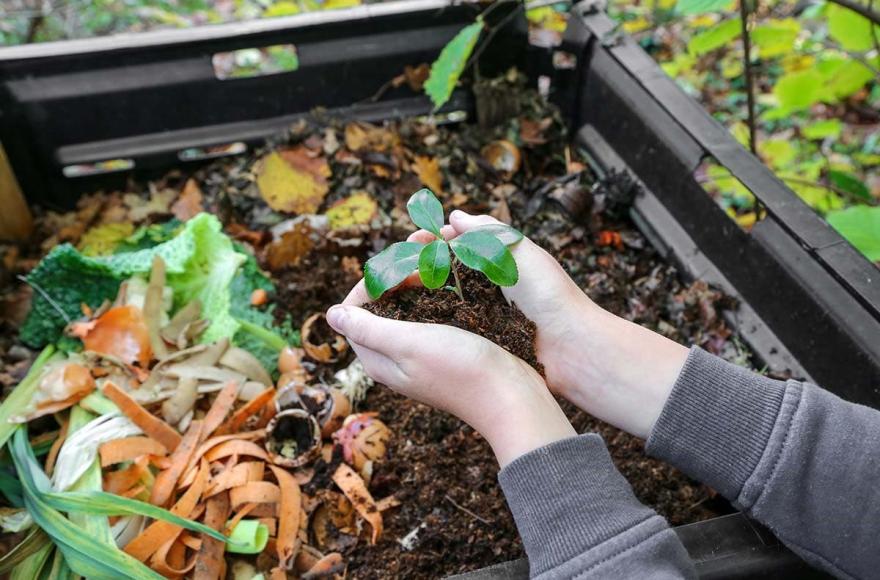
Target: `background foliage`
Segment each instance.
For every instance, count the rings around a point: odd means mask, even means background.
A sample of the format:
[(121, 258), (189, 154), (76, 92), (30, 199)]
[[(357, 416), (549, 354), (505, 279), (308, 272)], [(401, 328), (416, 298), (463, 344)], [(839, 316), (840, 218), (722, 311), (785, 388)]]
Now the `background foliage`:
[[(745, 7), (736, 0), (610, 0), (609, 14), (649, 52), (685, 91), (700, 101), (746, 148), (754, 144), (754, 152), (803, 199), (871, 259), (880, 259), (880, 29), (856, 11), (826, 0), (744, 0)], [(340, 8), (361, 4), (361, 0), (4, 0), (0, 9), (0, 45), (84, 37), (164, 27), (178, 27), (290, 15), (306, 11)], [(726, 211), (744, 227), (752, 226), (760, 212), (751, 193), (719, 166), (706, 164), (697, 175)], [(435, 104), (448, 97), (460, 71), (483, 26), (477, 23), (463, 30), (443, 64), (425, 86)], [(559, 37), (564, 29), (567, 3), (528, 10), (535, 38)], [(744, 31), (749, 35), (754, 120), (750, 121)], [(872, 12), (875, 0), (848, 0)]]

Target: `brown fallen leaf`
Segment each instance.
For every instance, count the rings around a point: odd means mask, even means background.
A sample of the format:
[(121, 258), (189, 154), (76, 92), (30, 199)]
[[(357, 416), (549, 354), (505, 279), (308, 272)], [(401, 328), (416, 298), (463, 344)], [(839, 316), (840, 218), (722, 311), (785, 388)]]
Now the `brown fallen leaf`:
[(416, 156), (412, 166), (414, 171), (424, 185), (433, 191), (437, 195), (443, 195), (443, 177), (440, 168), (439, 162), (436, 157), (420, 156)]
[(186, 221), (203, 211), (203, 195), (199, 186), (195, 179), (189, 179), (185, 184), (183, 189), (179, 197), (170, 208), (175, 217), (181, 221)]
[(391, 148), (400, 141), (396, 133), (367, 123), (355, 122), (347, 125), (345, 129), (345, 140), (346, 148), (354, 152), (358, 152), (362, 150), (385, 151)]
[(427, 63), (422, 63), (414, 67), (407, 64), (404, 68), (404, 73), (405, 80), (410, 89), (416, 92), (421, 92), (425, 82), (428, 78), (430, 74), (430, 65)]
[(329, 166), (324, 158), (309, 158), (308, 151), (304, 146), (288, 151), (282, 156), (279, 152), (270, 153), (261, 160), (257, 178), (257, 183), (261, 196), (273, 210), (286, 213), (303, 214), (316, 213), (328, 191), (327, 177), (329, 176)]
[(267, 246), (266, 251), (266, 259), (270, 269), (274, 271), (280, 270), (286, 267), (292, 267), (298, 265), (303, 258), (309, 254), (315, 244), (311, 236), (312, 230), (306, 222), (299, 222), (291, 229), (283, 234), (280, 239)]

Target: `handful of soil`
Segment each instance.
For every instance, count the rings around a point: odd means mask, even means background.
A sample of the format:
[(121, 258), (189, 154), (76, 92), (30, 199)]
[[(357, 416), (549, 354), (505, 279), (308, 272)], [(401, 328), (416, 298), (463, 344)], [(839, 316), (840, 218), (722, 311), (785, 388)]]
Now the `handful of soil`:
[(460, 276), (464, 300), (460, 299), (454, 292), (445, 289), (431, 290), (420, 287), (411, 287), (384, 294), (378, 301), (364, 305), (365, 309), (379, 316), (397, 320), (426, 323), (447, 324), (479, 335), (495, 343), (526, 362), (534, 368), (543, 376), (543, 366), (538, 362), (535, 348), (536, 326), (515, 305), (507, 302), (500, 289), (481, 274), (468, 268), (460, 268)]

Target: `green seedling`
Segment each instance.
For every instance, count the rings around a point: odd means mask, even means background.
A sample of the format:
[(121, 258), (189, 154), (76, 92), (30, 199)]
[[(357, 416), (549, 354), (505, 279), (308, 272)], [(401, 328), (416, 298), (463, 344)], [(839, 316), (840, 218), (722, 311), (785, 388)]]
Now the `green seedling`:
[[(414, 224), (434, 235), (436, 239), (426, 244), (415, 242), (396, 242), (366, 262), (364, 269), (365, 284), (370, 297), (375, 300), (387, 291), (403, 282), (413, 271), (418, 270), (422, 284), (429, 289), (448, 288), (464, 299), (458, 271), (459, 264), (481, 272), (492, 282), (500, 286), (513, 286), (518, 280), (517, 266), (508, 246), (518, 243), (524, 237), (518, 230), (503, 224), (489, 224), (464, 233), (448, 242), (444, 240), (441, 231), (444, 221), (442, 204), (429, 189), (422, 189), (411, 196), (407, 204), (408, 213)], [(451, 272), (454, 279), (454, 287), (446, 285)]]

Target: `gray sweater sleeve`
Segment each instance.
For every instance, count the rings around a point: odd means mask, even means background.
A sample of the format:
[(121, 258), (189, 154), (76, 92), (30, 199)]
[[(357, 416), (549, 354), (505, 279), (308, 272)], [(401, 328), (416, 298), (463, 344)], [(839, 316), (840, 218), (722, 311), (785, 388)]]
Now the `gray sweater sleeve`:
[(783, 382), (767, 379), (697, 349), (693, 349), (647, 443), (647, 452), (680, 468), (689, 475), (715, 488), (736, 506), (774, 531), (780, 540), (812, 564), (843, 578), (876, 578), (880, 564), (880, 411), (847, 402), (813, 385), (794, 381)]
[(602, 439), (597, 434), (586, 434), (557, 442), (531, 452), (513, 461), (500, 472), (499, 478), (524, 544), (532, 578), (694, 578), (695, 574), (684, 548), (664, 519), (636, 499), (630, 486), (614, 466)]
[[(770, 527), (782, 541), (812, 563), (841, 577), (874, 578), (880, 563), (880, 411), (849, 403), (813, 385), (770, 380), (693, 348), (648, 441), (648, 452), (673, 464), (719, 491), (752, 517)], [(531, 576), (541, 578), (691, 578), (696, 576), (683, 546), (661, 517), (637, 501), (625, 479), (616, 470), (600, 437), (590, 434), (561, 441), (522, 456), (502, 470), (499, 477), (529, 558)]]

